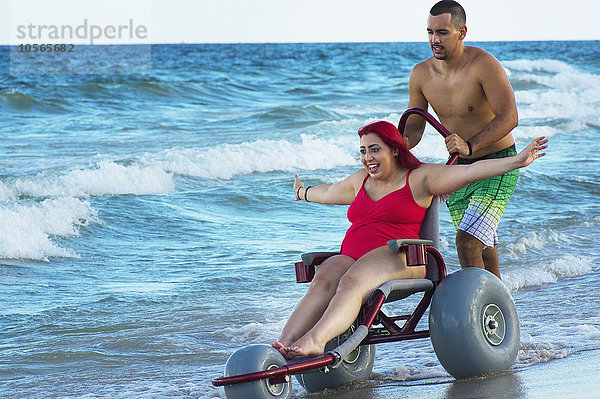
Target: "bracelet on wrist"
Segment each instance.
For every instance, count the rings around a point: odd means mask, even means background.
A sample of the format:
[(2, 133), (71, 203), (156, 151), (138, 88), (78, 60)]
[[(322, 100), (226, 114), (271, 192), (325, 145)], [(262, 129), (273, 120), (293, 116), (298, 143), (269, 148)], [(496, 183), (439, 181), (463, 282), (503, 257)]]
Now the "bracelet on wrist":
[(308, 186), (305, 190), (305, 196), (304, 200), (307, 202), (312, 202), (308, 200), (307, 197), (308, 190), (312, 187), (314, 186)]
[(469, 152), (467, 156), (471, 156), (473, 152), (472, 150), (472, 146), (470, 142), (468, 141), (466, 141), (467, 147), (468, 145)]

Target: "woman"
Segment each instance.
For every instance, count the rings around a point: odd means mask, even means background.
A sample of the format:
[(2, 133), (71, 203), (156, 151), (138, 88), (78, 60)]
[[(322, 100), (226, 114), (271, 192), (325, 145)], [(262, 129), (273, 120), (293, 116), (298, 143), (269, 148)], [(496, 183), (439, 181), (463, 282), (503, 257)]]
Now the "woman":
[(305, 188), (296, 174), (294, 183), (295, 199), (326, 204), (349, 204), (348, 217), (352, 224), (343, 241), (340, 254), (329, 258), (319, 266), (307, 292), (287, 321), (278, 340), (272, 344), (288, 359), (301, 355), (322, 355), (326, 342), (345, 331), (355, 320), (363, 303), (380, 284), (396, 279), (425, 278), (426, 267), (407, 267), (405, 255), (391, 252), (387, 246), (388, 239), (417, 238), (426, 211), (435, 195), (451, 193), (475, 181), (502, 174), (527, 165), (545, 154), (538, 151), (547, 148), (548, 139), (541, 137), (535, 140), (515, 157), (484, 160), (468, 165), (449, 166), (434, 164), (422, 164), (408, 150), (402, 137), (394, 125), (382, 120), (362, 127), (358, 132), (360, 139), (360, 160), (364, 167), (338, 183)]

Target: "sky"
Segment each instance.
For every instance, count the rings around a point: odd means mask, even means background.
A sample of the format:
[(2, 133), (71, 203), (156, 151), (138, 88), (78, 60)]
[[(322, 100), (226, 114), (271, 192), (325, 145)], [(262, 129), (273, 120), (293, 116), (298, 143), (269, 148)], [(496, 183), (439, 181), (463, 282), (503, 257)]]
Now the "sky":
[[(0, 12), (0, 44), (17, 44), (24, 39), (16, 37), (18, 26), (44, 26), (69, 24), (75, 28), (87, 20), (87, 25), (98, 25), (98, 30), (108, 28), (107, 32), (114, 33), (113, 27), (131, 22), (145, 29), (146, 36), (138, 40), (147, 43), (178, 43), (303, 42), (368, 42), (427, 41), (426, 22), (429, 10), (435, 1), (412, 0), (134, 0), (0, 0), (0, 6), (9, 12)], [(499, 1), (479, 0), (464, 0), (460, 2), (467, 11), (467, 41), (560, 40), (600, 40), (600, 31), (596, 26), (600, 10), (600, 0), (503, 0)], [(110, 42), (114, 38), (98, 37), (95, 43)], [(136, 39), (123, 34), (122, 42), (136, 42)], [(33, 44), (39, 37), (29, 38), (34, 30), (28, 32), (27, 38)]]

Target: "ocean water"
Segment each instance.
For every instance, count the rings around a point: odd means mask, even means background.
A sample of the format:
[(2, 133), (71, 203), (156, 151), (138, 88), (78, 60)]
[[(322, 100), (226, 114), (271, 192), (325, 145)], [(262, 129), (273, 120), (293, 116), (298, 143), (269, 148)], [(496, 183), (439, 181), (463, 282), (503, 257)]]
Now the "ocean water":
[[(337, 249), (348, 225), (345, 207), (294, 202), (292, 187), (295, 172), (309, 185), (333, 182), (360, 168), (356, 129), (377, 118), (396, 123), (408, 102), (408, 76), (413, 65), (431, 55), (427, 43), (153, 45), (151, 72), (133, 74), (135, 60), (123, 61), (108, 73), (61, 73), (9, 74), (9, 48), (0, 49), (0, 396), (14, 398), (37, 397), (189, 398), (224, 397), (223, 389), (211, 387), (210, 380), (221, 375), (225, 361), (234, 350), (250, 343), (271, 343), (307, 286), (295, 283), (293, 265), (304, 251)], [(519, 184), (500, 225), (500, 269), (517, 305), (521, 323), (521, 345), (514, 369), (534, 368), (549, 361), (600, 348), (600, 302), (595, 288), (600, 284), (600, 178), (600, 58), (591, 49), (599, 42), (505, 42), (476, 44), (493, 53), (504, 66), (515, 91), (521, 124), (513, 132), (519, 149), (541, 134), (551, 138), (549, 154), (521, 173)], [(426, 384), (452, 380), (436, 359), (429, 339), (378, 345), (372, 384), (412, 381)], [(429, 128), (414, 153), (423, 161), (442, 163), (447, 157), (441, 136)], [(447, 210), (441, 207), (442, 252), (450, 272), (458, 269), (453, 230)], [(392, 312), (413, 306), (410, 299), (390, 305)], [(294, 395), (301, 398), (306, 392), (295, 383)]]

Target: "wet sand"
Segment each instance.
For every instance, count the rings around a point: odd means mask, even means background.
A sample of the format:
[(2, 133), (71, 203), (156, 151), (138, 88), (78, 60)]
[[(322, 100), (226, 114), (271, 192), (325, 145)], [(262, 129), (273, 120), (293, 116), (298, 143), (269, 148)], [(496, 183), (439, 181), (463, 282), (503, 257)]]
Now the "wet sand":
[(562, 359), (555, 359), (546, 363), (533, 365), (503, 374), (465, 380), (441, 379), (400, 382), (386, 382), (373, 386), (354, 386), (342, 387), (334, 391), (303, 395), (302, 398), (351, 399), (446, 399), (452, 398), (469, 399), (530, 398), (578, 398), (600, 398), (600, 350), (572, 354)]

